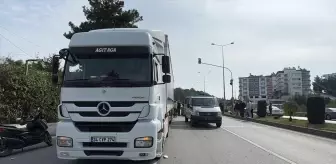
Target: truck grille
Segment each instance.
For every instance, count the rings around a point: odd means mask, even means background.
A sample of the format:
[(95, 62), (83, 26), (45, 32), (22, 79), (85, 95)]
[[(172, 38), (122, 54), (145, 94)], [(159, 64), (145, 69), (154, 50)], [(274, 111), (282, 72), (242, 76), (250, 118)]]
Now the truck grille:
[(202, 116), (216, 116), (219, 114), (216, 112), (199, 112), (199, 115)]
[[(150, 103), (147, 101), (110, 101), (108, 102), (111, 107), (131, 107), (138, 103)], [(69, 103), (73, 104), (78, 107), (97, 107), (97, 105), (102, 101), (64, 101), (61, 103)]]
[(130, 132), (133, 128), (137, 122), (138, 121), (133, 121), (135, 122), (74, 122), (74, 125), (82, 132)]
[[(134, 113), (141, 113), (141, 111), (133, 111), (125, 112), (121, 112), (117, 111), (119, 112), (111, 112), (106, 116), (103, 117), (127, 117), (129, 114)], [(80, 116), (85, 117), (102, 117), (98, 112), (92, 111), (81, 111), (79, 112), (68, 112), (71, 113), (78, 113)]]

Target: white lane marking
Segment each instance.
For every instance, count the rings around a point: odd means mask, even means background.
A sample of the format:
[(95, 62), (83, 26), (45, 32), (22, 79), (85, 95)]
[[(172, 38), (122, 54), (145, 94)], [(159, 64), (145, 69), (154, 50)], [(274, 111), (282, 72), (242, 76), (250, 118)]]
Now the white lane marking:
[(275, 156), (291, 164), (296, 164), (296, 163), (276, 153), (257, 144), (258, 143), (254, 143), (254, 142), (243, 137), (223, 127), (222, 128), (222, 129), (240, 138), (253, 145)]
[(223, 126), (221, 127), (230, 128), (241, 128), (246, 127), (242, 125), (238, 126), (232, 125), (225, 125), (227, 126)]
[(235, 118), (228, 118), (235, 121), (243, 122), (246, 124), (251, 125), (253, 129), (254, 128), (258, 129), (259, 128), (267, 128), (273, 130), (278, 130), (290, 133), (295, 133), (293, 134), (304, 136), (302, 137), (312, 138), (316, 140), (324, 140), (324, 141), (336, 143), (336, 140), (324, 137), (314, 135), (300, 132), (292, 130), (282, 128), (268, 125), (255, 122), (244, 122), (245, 121), (243, 120), (235, 120)]

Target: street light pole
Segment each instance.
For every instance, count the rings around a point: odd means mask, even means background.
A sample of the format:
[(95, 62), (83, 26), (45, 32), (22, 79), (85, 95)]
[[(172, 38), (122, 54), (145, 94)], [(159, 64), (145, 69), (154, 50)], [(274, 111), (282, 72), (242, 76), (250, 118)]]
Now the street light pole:
[(225, 70), (224, 66), (225, 68), (224, 61), (224, 49), (223, 51), (224, 47), (222, 46), (221, 45), (222, 55), (222, 61), (223, 71), (222, 69), (223, 75), (223, 92), (224, 96), (223, 94), (224, 101), (223, 105), (224, 103), (224, 111), (226, 108), (226, 102), (225, 104), (226, 100), (225, 87)]
[[(205, 94), (205, 88), (206, 84), (205, 83), (206, 79), (206, 75), (204, 75), (203, 78), (203, 91)], [(209, 71), (207, 75), (210, 74), (211, 71)], [(201, 74), (201, 72), (197, 72), (200, 74)]]
[(223, 106), (224, 104), (224, 111), (226, 108), (226, 103), (225, 88), (225, 71), (224, 56), (224, 47), (229, 45), (234, 44), (234, 42), (230, 42), (232, 43), (221, 45), (213, 43), (211, 43), (211, 45), (218, 46), (222, 47), (221, 48), (222, 54), (222, 65), (223, 71), (222, 69), (223, 73), (223, 97), (224, 101)]

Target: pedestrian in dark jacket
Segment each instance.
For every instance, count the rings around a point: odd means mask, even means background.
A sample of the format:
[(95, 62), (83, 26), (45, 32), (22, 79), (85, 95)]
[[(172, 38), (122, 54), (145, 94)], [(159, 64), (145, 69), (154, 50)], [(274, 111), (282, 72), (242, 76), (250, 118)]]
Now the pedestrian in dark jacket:
[(181, 103), (179, 101), (177, 104), (177, 115), (180, 116), (181, 114)]
[(271, 104), (270, 102), (269, 107), (270, 116), (272, 116), (272, 102)]
[(240, 109), (239, 104), (240, 103), (236, 102), (234, 107), (234, 111), (237, 117), (238, 114)]
[(239, 106), (240, 112), (240, 116), (243, 117), (244, 117), (245, 110), (246, 104), (244, 102), (240, 101)]
[(224, 112), (224, 105), (221, 101), (221, 103), (219, 103), (219, 106), (222, 113)]

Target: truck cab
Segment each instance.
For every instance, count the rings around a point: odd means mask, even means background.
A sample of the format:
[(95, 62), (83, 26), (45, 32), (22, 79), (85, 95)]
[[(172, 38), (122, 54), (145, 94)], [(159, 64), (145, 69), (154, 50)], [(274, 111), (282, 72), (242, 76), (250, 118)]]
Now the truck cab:
[[(59, 121), (56, 128), (57, 144), (57, 156), (61, 159), (109, 159), (132, 160), (149, 160), (162, 157), (164, 144), (169, 131), (169, 120), (174, 104), (173, 83), (174, 79), (169, 48), (168, 36), (161, 31), (154, 30), (121, 28), (119, 29), (104, 29), (78, 33), (74, 34), (69, 43), (69, 48), (61, 49), (60, 54), (53, 57), (53, 72), (52, 81), (61, 87), (60, 104), (57, 109)], [(63, 71), (59, 72), (59, 59), (64, 59), (65, 63)]]
[(198, 123), (216, 123), (216, 126), (219, 127), (222, 125), (222, 114), (218, 103), (217, 98), (213, 97), (197, 96), (192, 96), (190, 97), (186, 97), (185, 100), (184, 110), (185, 112), (185, 122), (187, 122), (190, 120), (192, 126)]

